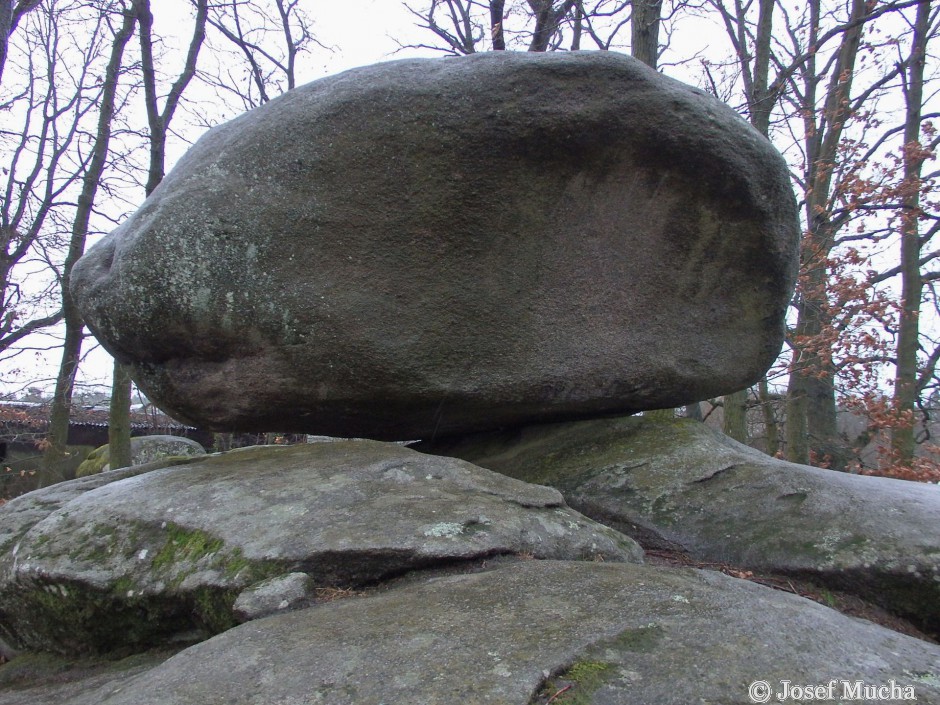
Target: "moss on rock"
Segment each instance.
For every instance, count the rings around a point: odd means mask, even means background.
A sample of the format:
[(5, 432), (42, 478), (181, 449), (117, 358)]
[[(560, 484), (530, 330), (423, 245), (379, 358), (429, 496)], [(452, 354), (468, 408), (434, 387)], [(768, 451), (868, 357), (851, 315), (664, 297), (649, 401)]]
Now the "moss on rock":
[(109, 446), (106, 444), (93, 450), (78, 467), (76, 471), (76, 477), (84, 477), (100, 473), (105, 466), (109, 464), (110, 460)]
[(541, 690), (535, 702), (540, 703), (550, 702), (567, 705), (591, 705), (594, 693), (607, 682), (614, 673), (614, 666), (608, 662), (586, 659), (577, 661), (546, 683)]

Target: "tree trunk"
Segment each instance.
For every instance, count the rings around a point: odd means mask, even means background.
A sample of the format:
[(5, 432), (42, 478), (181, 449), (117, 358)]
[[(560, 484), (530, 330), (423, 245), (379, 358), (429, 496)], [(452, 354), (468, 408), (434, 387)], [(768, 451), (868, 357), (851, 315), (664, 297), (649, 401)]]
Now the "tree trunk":
[(498, 51), (502, 51), (506, 49), (505, 38), (503, 23), (505, 0), (491, 0), (489, 5), (490, 13), (491, 34), (493, 50)]
[(70, 293), (69, 287), (72, 268), (84, 252), (90, 219), (98, 188), (109, 154), (112, 121), (115, 111), (115, 99), (125, 47), (133, 33), (136, 22), (133, 12), (123, 12), (123, 24), (114, 37), (109, 61), (102, 87), (98, 124), (88, 168), (84, 176), (73, 223), (70, 242), (64, 265), (61, 285), (65, 328), (65, 341), (50, 414), (50, 422), (39, 485), (44, 486), (64, 479), (64, 465), (67, 458), (67, 442), (74, 380), (80, 358), (83, 336), (83, 322)]
[[(195, 72), (197, 58), (205, 36), (205, 26), (207, 19), (207, 0), (199, 0), (193, 34), (188, 51), (186, 64), (180, 76), (171, 88), (162, 113), (157, 106), (156, 73), (154, 64), (152, 32), (153, 18), (149, 0), (135, 0), (134, 8), (140, 28), (141, 63), (149, 128), (150, 156), (145, 192), (148, 197), (164, 178), (167, 132), (174, 113), (185, 89)], [(109, 446), (110, 464), (112, 469), (131, 465), (131, 438), (130, 411), (132, 391), (132, 380), (127, 369), (114, 360), (109, 420)], [(291, 71), (288, 81), (293, 82), (293, 75)]]
[[(832, 469), (844, 470), (850, 458), (850, 450), (838, 433), (836, 398), (834, 384), (834, 371), (824, 377), (810, 376), (805, 380), (806, 416), (811, 461)], [(821, 363), (822, 367), (831, 367), (831, 360), (827, 363)]]
[(758, 390), (764, 422), (766, 435), (767, 453), (772, 456), (776, 456), (780, 452), (779, 430), (779, 426), (773, 404), (773, 400), (770, 395), (766, 376), (760, 380)]
[(745, 389), (723, 397), (723, 433), (742, 443), (748, 443), (747, 414), (747, 400), (748, 390)]
[(10, 0), (0, 0), (0, 79), (1, 81), (8, 53), (10, 38), (18, 23), (25, 13), (37, 9), (39, 1), (29, 2)]
[(109, 415), (109, 427), (108, 431), (109, 447), (109, 462), (111, 470), (132, 465), (131, 436), (130, 401), (132, 392), (132, 380), (127, 368), (115, 360), (113, 366), (112, 388)]
[(905, 192), (901, 222), (901, 249), (902, 307), (898, 331), (896, 374), (894, 388), (894, 409), (899, 417), (892, 431), (892, 460), (897, 464), (909, 467), (914, 460), (915, 436), (914, 410), (919, 391), (917, 381), (917, 356), (919, 348), (919, 322), (923, 282), (920, 263), (921, 249), (919, 228), (921, 172), (925, 156), (920, 143), (927, 36), (930, 23), (931, 0), (925, 0), (917, 9), (905, 94), (906, 113), (904, 135), (904, 176)]
[(575, 4), (575, 0), (565, 0), (559, 8), (554, 8), (554, 0), (527, 0), (534, 16), (535, 22), (532, 39), (528, 50), (534, 52), (543, 52), (548, 51), (552, 39), (557, 31), (562, 20)]
[[(849, 450), (839, 437), (837, 426), (836, 402), (834, 383), (835, 370), (829, 350), (818, 351), (811, 345), (795, 352), (791, 365), (786, 410), (787, 436), (787, 459), (795, 463), (824, 465), (834, 469), (843, 469), (849, 460)], [(808, 293), (824, 288), (825, 283), (819, 279), (827, 275), (827, 270), (819, 264), (808, 275), (803, 289), (798, 306), (796, 338), (812, 339), (822, 334), (824, 303)], [(812, 236), (808, 234), (805, 239), (812, 241)]]
[(806, 393), (803, 387), (803, 376), (795, 376), (791, 371), (791, 380), (788, 388), (786, 408), (786, 458), (791, 462), (806, 465), (810, 462), (809, 440), (808, 438)]
[(0, 0), (0, 80), (1, 82), (8, 52), (9, 42), (10, 36), (12, 32), (13, 0)]
[[(744, 80), (750, 123), (756, 130), (769, 139), (770, 116), (775, 102), (775, 94), (769, 88), (771, 53), (772, 14), (776, 0), (761, 0), (754, 43), (754, 55), (750, 57), (743, 44), (739, 45), (737, 57)], [(748, 443), (747, 410), (747, 389), (723, 396), (723, 432), (741, 443)], [(745, 8), (737, 4), (736, 24), (740, 33), (746, 24)], [(648, 6), (650, 2), (645, 2), (640, 6)]]
[(63, 286), (63, 304), (65, 327), (62, 355), (52, 402), (50, 409), (49, 427), (45, 443), (42, 465), (38, 474), (38, 487), (45, 487), (69, 479), (67, 469), (70, 458), (67, 445), (75, 377), (80, 359), (83, 339), (83, 321), (66, 286)]
[(755, 52), (753, 78), (750, 91), (747, 97), (751, 124), (763, 135), (769, 139), (769, 128), (771, 115), (776, 99), (775, 91), (770, 89), (769, 84), (771, 57), (771, 48), (773, 11), (777, 0), (760, 0), (757, 33), (755, 40)]
[[(867, 0), (851, 0), (850, 18), (828, 74), (829, 80), (819, 121), (816, 116), (816, 92), (823, 79), (816, 71), (816, 63), (813, 54), (807, 59), (805, 71), (804, 110), (806, 165), (806, 217), (808, 228), (801, 243), (801, 264), (804, 274), (799, 291), (795, 340), (804, 342), (800, 351), (795, 349), (791, 367), (786, 416), (789, 460), (800, 463), (817, 462), (842, 470), (850, 458), (850, 451), (839, 436), (836, 423), (835, 373), (830, 346), (824, 343), (812, 345), (829, 324), (827, 283), (829, 274), (829, 257), (835, 245), (832, 222), (832, 181), (846, 122), (850, 118), (852, 82), (867, 10)], [(814, 46), (818, 38), (820, 11), (820, 0), (812, 0), (809, 45)], [(800, 441), (795, 435), (803, 429), (810, 435)]]
[(662, 0), (635, 0), (632, 4), (631, 33), (631, 55), (651, 67), (656, 68), (658, 63), (659, 35), (661, 20)]

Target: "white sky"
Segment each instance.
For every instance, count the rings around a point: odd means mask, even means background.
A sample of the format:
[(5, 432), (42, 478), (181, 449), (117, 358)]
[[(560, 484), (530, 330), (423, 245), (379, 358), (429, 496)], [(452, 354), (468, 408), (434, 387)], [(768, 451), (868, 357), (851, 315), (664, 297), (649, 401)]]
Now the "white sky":
[[(407, 50), (394, 54), (399, 45), (390, 37), (413, 37), (416, 44), (422, 34), (415, 26), (415, 18), (407, 12), (398, 0), (345, 0), (341, 3), (319, 3), (322, 7), (316, 10), (314, 28), (319, 39), (324, 45), (336, 47), (336, 51), (327, 57), (318, 52), (316, 64), (321, 76), (334, 73), (354, 67), (407, 56), (433, 55), (428, 51)], [(352, 18), (361, 18), (357, 22)]]

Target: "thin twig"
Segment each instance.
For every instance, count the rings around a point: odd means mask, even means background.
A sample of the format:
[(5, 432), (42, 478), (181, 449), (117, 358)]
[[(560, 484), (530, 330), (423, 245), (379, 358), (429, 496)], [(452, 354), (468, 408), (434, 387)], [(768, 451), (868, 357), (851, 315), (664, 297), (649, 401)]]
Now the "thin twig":
[(554, 701), (561, 695), (572, 688), (571, 683), (559, 690), (550, 698), (546, 701), (545, 705), (549, 705)]

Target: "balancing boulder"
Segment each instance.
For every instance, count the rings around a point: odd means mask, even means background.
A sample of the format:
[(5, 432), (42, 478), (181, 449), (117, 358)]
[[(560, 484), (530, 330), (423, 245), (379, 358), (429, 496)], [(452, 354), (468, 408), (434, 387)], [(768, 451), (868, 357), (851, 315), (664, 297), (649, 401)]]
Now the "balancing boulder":
[(500, 52), (450, 59), (404, 60), (357, 69), (300, 87), (205, 134), (133, 216), (86, 254), (73, 271), (71, 287), (89, 327), (153, 400), (181, 420), (218, 430), (270, 430), (395, 439), (441, 436), (540, 421), (588, 417), (678, 405), (744, 388), (760, 377), (778, 353), (796, 268), (797, 212), (785, 162), (772, 146), (731, 109), (705, 94), (611, 51), (541, 55)]

